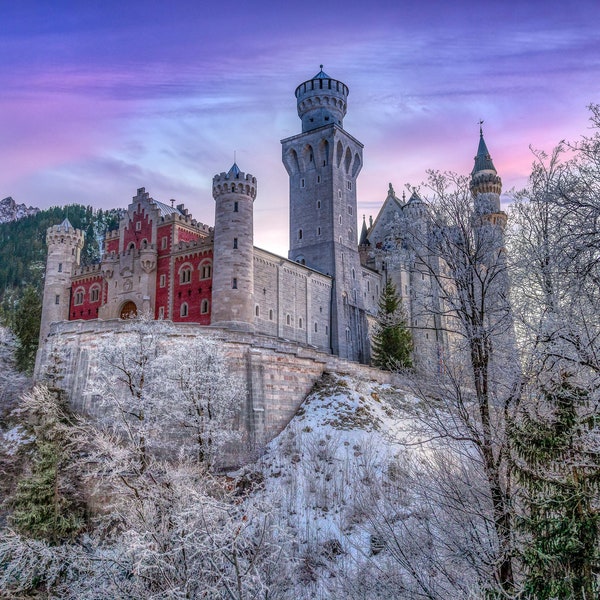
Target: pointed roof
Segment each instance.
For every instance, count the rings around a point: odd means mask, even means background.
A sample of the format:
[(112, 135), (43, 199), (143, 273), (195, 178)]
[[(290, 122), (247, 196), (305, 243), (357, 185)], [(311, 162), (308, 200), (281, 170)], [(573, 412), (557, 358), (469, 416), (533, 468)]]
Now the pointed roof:
[(370, 243), (368, 239), (367, 227), (365, 217), (365, 215), (363, 215), (363, 221), (359, 245), (363, 246), (366, 245), (370, 245)]
[(478, 172), (487, 170), (497, 172), (494, 166), (489, 152), (484, 139), (480, 121), (480, 137), (478, 149), (474, 165), (472, 172), (472, 175)]
[(416, 188), (413, 188), (411, 196), (408, 201), (407, 204), (423, 203), (423, 201), (418, 194), (416, 190)]
[(65, 218), (61, 224), (59, 226), (60, 228), (66, 230), (64, 231), (68, 231), (70, 229), (74, 229), (68, 218)]
[(332, 78), (323, 71), (323, 66), (321, 63), (320, 68), (320, 72), (315, 75), (312, 79), (330, 79)]
[(241, 172), (236, 162), (234, 162), (232, 166), (228, 172), (227, 171), (227, 176), (229, 177), (234, 176), (232, 177), (238, 178)]

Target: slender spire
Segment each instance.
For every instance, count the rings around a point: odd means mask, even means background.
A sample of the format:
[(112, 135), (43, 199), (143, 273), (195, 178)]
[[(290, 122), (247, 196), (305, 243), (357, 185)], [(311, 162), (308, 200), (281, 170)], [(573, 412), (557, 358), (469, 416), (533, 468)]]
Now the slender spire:
[(491, 156), (487, 147), (483, 136), (482, 125), (484, 121), (480, 119), (479, 123), (480, 129), (480, 136), (477, 154), (475, 158), (474, 166), (471, 174), (473, 175), (481, 171), (492, 171), (496, 174), (496, 170), (492, 161)]
[(364, 214), (363, 216), (363, 221), (361, 233), (360, 240), (359, 244), (362, 246), (370, 245), (367, 234), (369, 232), (367, 231), (366, 218)]
[(239, 176), (241, 172), (236, 162), (235, 161), (227, 174), (228, 178), (232, 176), (236, 178), (239, 177)]

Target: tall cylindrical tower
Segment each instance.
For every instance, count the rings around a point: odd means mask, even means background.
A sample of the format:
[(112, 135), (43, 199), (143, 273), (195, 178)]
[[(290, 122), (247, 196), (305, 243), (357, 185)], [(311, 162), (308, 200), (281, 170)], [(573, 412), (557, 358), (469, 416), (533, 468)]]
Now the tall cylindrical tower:
[(215, 201), (214, 253), (211, 324), (246, 330), (252, 330), (254, 326), (254, 277), (253, 252), (253, 202), (256, 196), (256, 178), (251, 175), (242, 173), (235, 162), (230, 170), (213, 177), (213, 196)]
[(47, 257), (40, 332), (40, 346), (48, 335), (50, 324), (54, 322), (68, 320), (69, 312), (71, 277), (73, 268), (80, 266), (80, 255), (84, 242), (84, 232), (74, 228), (66, 218), (61, 224), (48, 228), (46, 236), (47, 252)]

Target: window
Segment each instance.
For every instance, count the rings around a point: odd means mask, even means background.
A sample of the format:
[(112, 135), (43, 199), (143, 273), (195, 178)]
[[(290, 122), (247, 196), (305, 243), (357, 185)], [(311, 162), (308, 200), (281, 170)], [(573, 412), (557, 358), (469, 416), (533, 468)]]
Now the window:
[(321, 183), (321, 177), (319, 174), (317, 177), (317, 182), (318, 184)]
[(211, 276), (211, 271), (212, 271), (210, 262), (206, 262), (208, 263), (202, 263), (202, 264), (200, 268), (201, 275), (201, 279), (209, 279)]
[(190, 266), (186, 265), (181, 268), (180, 273), (180, 283), (182, 284), (186, 284), (191, 282), (192, 270)]
[(348, 239), (349, 241), (353, 241), (354, 239), (354, 234), (352, 229), (349, 229), (348, 232)]
[(132, 242), (128, 245), (128, 250), (134, 250), (135, 248), (135, 244), (136, 243)]
[(233, 239), (233, 249), (238, 249), (238, 238), (236, 237), (234, 238)]
[(60, 295), (55, 295), (55, 305), (59, 305), (60, 303)]
[(166, 287), (166, 274), (161, 274), (160, 277), (160, 287), (162, 288)]
[(342, 217), (343, 216), (339, 215), (338, 220), (338, 221), (341, 226), (342, 222)]
[(237, 278), (233, 278), (232, 281), (232, 289), (238, 289), (237, 282)]
[(286, 316), (286, 323), (288, 326), (291, 325), (291, 318), (289, 314), (287, 315)]
[(320, 236), (321, 234), (321, 227), (318, 227), (317, 230), (317, 235)]
[(137, 221), (135, 225), (135, 227), (136, 231), (140, 231), (142, 227), (142, 225), (141, 221)]
[(188, 315), (188, 307), (187, 303), (183, 302), (180, 308), (180, 317), (187, 317)]
[(350, 205), (347, 206), (347, 211), (349, 215), (353, 215), (353, 207)]
[(299, 318), (298, 322), (298, 326), (301, 330), (303, 327), (303, 322), (302, 318)]
[(200, 310), (201, 314), (207, 314), (209, 311), (209, 303), (207, 299), (203, 299), (201, 303), (201, 305)]
[(341, 199), (342, 197), (342, 191), (340, 190), (338, 190), (338, 198)]
[(64, 264), (60, 263), (58, 265), (58, 271), (59, 273), (63, 271), (63, 265)]
[(273, 311), (271, 308), (269, 311), (269, 320), (272, 321), (273, 321)]
[(93, 302), (98, 302), (99, 300), (100, 287), (99, 286), (95, 286), (90, 289), (90, 301)]
[(239, 205), (238, 201), (234, 201), (234, 205), (233, 212), (239, 212)]
[(316, 321), (314, 324), (314, 332), (317, 333), (318, 331), (318, 325)]
[(328, 327), (326, 324), (325, 329), (325, 335), (328, 335)]
[(348, 190), (352, 190), (352, 183), (351, 181), (347, 181), (347, 188)]
[(352, 338), (351, 337), (351, 333), (349, 328), (346, 328), (346, 341), (349, 342), (350, 342)]
[(258, 317), (260, 316), (260, 309), (259, 305), (256, 305), (255, 308), (255, 316)]
[(166, 236), (162, 237), (161, 246), (162, 250), (167, 249), (168, 245), (168, 238), (169, 237)]
[(76, 290), (75, 295), (74, 303), (75, 305), (79, 305), (83, 304), (84, 300), (84, 290), (81, 288)]
[(321, 207), (321, 202), (319, 199), (317, 202), (317, 209), (320, 209)]
[(300, 187), (303, 188), (305, 187), (305, 179), (303, 178), (301, 178), (300, 183)]
[(302, 229), (299, 229), (298, 234), (298, 239), (301, 240), (303, 236), (303, 232)]
[(356, 269), (352, 268), (352, 277), (354, 281), (356, 279), (356, 275), (355, 270)]
[(159, 307), (158, 316), (159, 319), (164, 319), (164, 307), (160, 306), (162, 307)]

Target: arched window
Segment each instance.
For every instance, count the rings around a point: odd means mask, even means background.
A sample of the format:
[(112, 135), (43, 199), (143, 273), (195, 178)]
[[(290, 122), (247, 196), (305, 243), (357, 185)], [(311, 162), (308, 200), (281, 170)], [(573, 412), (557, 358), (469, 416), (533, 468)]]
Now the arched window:
[(272, 321), (273, 321), (273, 311), (271, 308), (269, 311), (269, 320)]
[(184, 303), (181, 304), (180, 311), (180, 317), (187, 317), (188, 315), (188, 304), (184, 302)]
[(210, 279), (212, 274), (212, 264), (209, 260), (205, 262), (201, 263), (199, 268), (200, 270), (200, 278), (203, 279)]
[(303, 233), (302, 229), (299, 229), (298, 234), (298, 238), (300, 241), (303, 237)]
[(84, 300), (84, 288), (81, 287), (76, 289), (74, 296), (74, 303), (75, 305), (79, 305), (83, 304)]
[(201, 303), (201, 314), (207, 314), (209, 311), (209, 302), (207, 299), (203, 299)]
[(100, 293), (100, 285), (95, 284), (97, 285), (93, 285), (90, 289), (90, 302), (97, 302), (99, 301)]
[(304, 328), (303, 327), (303, 322), (302, 318), (299, 318), (298, 323), (299, 330), (300, 329)]
[(179, 271), (180, 283), (185, 284), (190, 283), (192, 278), (192, 266), (189, 264), (184, 264)]
[(288, 326), (291, 325), (291, 317), (288, 313), (286, 316), (286, 323)]
[(128, 250), (130, 251), (135, 249), (135, 244), (136, 243), (132, 242), (128, 245)]

